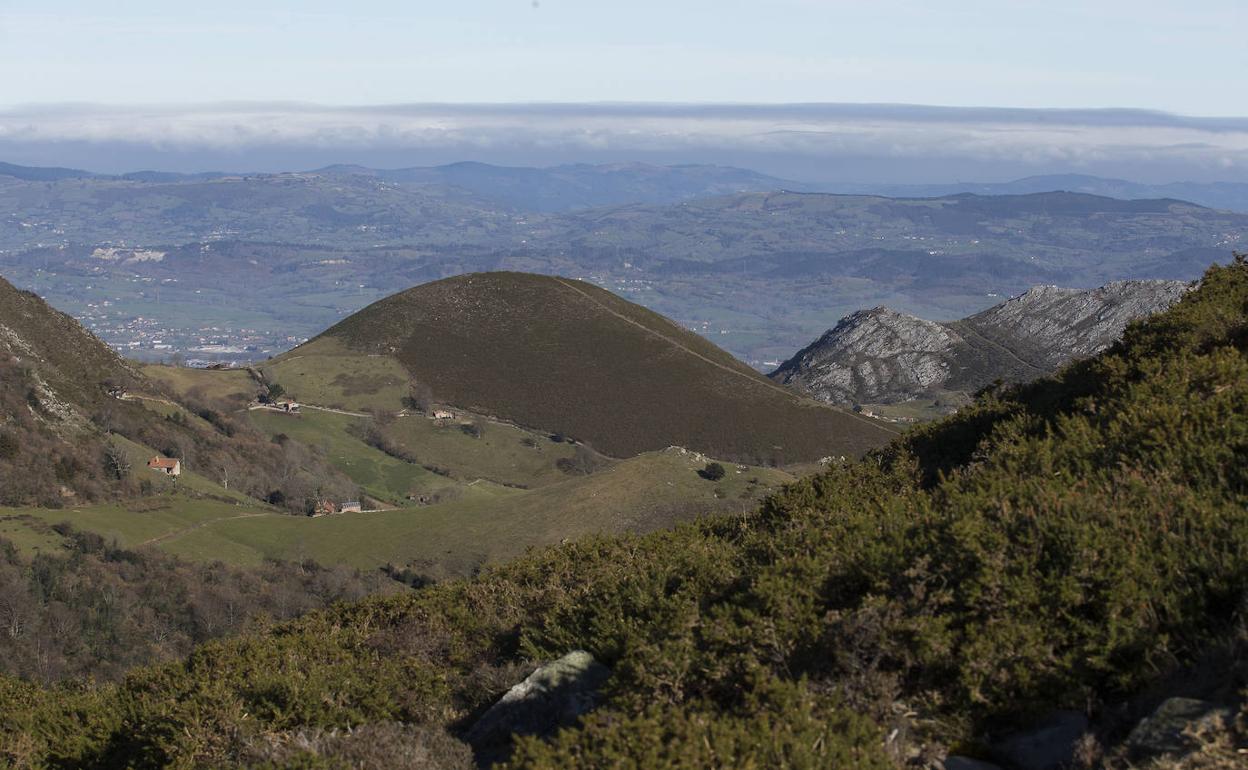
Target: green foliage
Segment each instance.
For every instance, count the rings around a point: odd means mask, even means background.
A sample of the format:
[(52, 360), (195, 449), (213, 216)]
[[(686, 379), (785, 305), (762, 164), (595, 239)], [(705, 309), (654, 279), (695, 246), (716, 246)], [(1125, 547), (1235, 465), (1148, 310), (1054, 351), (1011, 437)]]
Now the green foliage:
[(239, 632), (260, 618), (285, 620), (313, 609), (379, 592), (399, 590), (397, 585), (377, 574), (363, 574), (344, 567), (322, 568), (311, 562), (297, 565), (272, 562), (250, 569), (230, 568), (220, 564), (190, 564), (165, 555), (125, 550), (93, 533), (80, 531), (60, 522), (49, 529), (61, 537), (62, 548), (26, 559), (0, 538), (0, 582), (5, 596), (0, 601), (0, 672), (46, 683), (83, 676), (102, 681), (118, 680), (132, 667), (185, 656), (195, 644)]
[(885, 770), (895, 767), (884, 753), (879, 728), (864, 718), (817, 697), (801, 684), (774, 686), (754, 700), (740, 713), (722, 712), (713, 707), (656, 705), (639, 712), (601, 711), (589, 717), (580, 729), (562, 731), (550, 744), (534, 738), (521, 739), (507, 768), (591, 768), (610, 767), (622, 770), (664, 770), (714, 768), (790, 768), (794, 770), (821, 770), (825, 768), (854, 768), (858, 770)]
[(710, 462), (700, 471), (700, 475), (710, 481), (718, 481), (724, 478), (726, 474), (725, 468), (721, 463), (715, 462)]
[(1248, 265), (1210, 269), (1200, 288), (1159, 319), (1131, 327), (1123, 344), (1048, 381), (991, 393), (949, 421), (921, 429), (862, 461), (836, 465), (773, 496), (754, 515), (713, 518), (651, 535), (583, 540), (538, 552), (467, 581), (443, 583), (403, 597), (371, 600), (315, 613), (262, 634), (203, 646), (186, 664), (137, 672), (118, 687), (88, 696), (16, 688), (16, 706), (0, 705), (0, 750), (91, 766), (237, 763), (255, 736), (395, 721), (461, 729), (537, 661), (585, 648), (613, 670), (600, 709), (549, 741), (519, 740), (513, 767), (886, 766), (881, 734), (902, 713), (917, 714), (918, 738), (948, 744), (1027, 720), (1032, 713), (1061, 706), (1096, 710), (1140, 688), (1231, 632), (1248, 590)]

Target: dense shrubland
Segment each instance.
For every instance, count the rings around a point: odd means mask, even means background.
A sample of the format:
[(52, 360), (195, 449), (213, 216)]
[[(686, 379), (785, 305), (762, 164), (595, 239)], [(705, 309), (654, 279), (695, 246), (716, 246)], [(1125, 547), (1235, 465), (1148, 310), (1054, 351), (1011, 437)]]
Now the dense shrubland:
[[(10, 679), (0, 689), (0, 754), (17, 766), (181, 767), (269, 762), (304, 767), (341, 767), (341, 755), (318, 736), (364, 725), (408, 725), (408, 738), (444, 748), (448, 768), (463, 758), (444, 731), (456, 736), (535, 661), (586, 648), (615, 671), (599, 709), (549, 742), (521, 738), (512, 759), (513, 767), (881, 767), (922, 759), (950, 746), (973, 753), (984, 737), (1058, 706), (1086, 710), (1097, 717), (1213, 650), (1227, 651), (1219, 674), (1232, 690), (1244, 688), (1248, 542), (1248, 263), (1210, 269), (1200, 288), (1163, 316), (1130, 328), (1122, 345), (1032, 386), (986, 393), (956, 417), (912, 433), (881, 451), (789, 486), (751, 515), (713, 518), (658, 534), (586, 540), (538, 552), (475, 578), (317, 612), (269, 631), (202, 645), (184, 663), (136, 670), (120, 686), (38, 688)], [(1247, 737), (1231, 728), (1226, 745)]]
[(341, 601), (358, 599), (373, 593), (401, 591), (398, 584), (378, 574), (363, 574), (345, 567), (323, 568), (313, 564), (270, 563), (250, 570), (217, 564), (191, 564), (154, 551), (136, 552), (111, 546), (97, 535), (72, 530), (66, 525), (53, 525), (66, 541), (65, 553), (46, 553), (24, 559), (11, 545), (0, 538), (0, 673), (46, 683), (81, 676), (103, 681), (119, 680), (130, 667), (183, 657), (198, 643), (236, 633), (263, 620), (283, 620)]

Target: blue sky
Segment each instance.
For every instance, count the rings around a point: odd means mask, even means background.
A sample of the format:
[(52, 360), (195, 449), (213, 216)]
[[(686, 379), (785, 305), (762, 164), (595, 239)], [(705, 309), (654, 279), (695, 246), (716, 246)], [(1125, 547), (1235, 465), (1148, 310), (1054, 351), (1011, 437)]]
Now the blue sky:
[(0, 105), (60, 102), (151, 105), (284, 100), (340, 105), (434, 102), (856, 102), (1035, 107), (1139, 107), (1201, 116), (1242, 114), (1248, 63), (1246, 0), (945, 0), (757, 0), (637, 0), (614, 2), (598, 0), (410, 0), (189, 2), (59, 2), (55, 0), (0, 0)]

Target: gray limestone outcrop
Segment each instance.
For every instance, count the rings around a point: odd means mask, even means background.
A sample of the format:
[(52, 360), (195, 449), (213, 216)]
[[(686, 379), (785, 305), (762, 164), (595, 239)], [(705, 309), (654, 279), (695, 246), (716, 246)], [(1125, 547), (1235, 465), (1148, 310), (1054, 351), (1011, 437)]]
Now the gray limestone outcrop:
[(771, 373), (772, 378), (826, 402), (844, 405), (902, 402), (920, 398), (961, 397), (995, 381), (1022, 382), (1048, 374), (1074, 359), (1092, 356), (1113, 344), (1130, 322), (1167, 309), (1191, 287), (1180, 281), (1119, 281), (1089, 291), (1044, 285), (960, 321), (937, 323), (882, 307), (853, 313)]
[(599, 690), (611, 676), (611, 670), (595, 660), (590, 653), (578, 649), (539, 667), (525, 679), (511, 688), (477, 720), (465, 737), (475, 748), (479, 758), (500, 758), (512, 735), (548, 735), (560, 727), (570, 726), (580, 717), (593, 709), (599, 697)]

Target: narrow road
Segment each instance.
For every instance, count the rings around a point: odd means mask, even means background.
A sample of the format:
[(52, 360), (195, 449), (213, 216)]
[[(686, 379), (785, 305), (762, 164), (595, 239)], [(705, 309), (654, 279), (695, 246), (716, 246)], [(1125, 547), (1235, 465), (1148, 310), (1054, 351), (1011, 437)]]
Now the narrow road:
[[(313, 405), (303, 402), (299, 402), (299, 409), (309, 409), (348, 416), (364, 418), (373, 416), (366, 413), (354, 412), (338, 409)], [(252, 404), (247, 407), (247, 411), (262, 410), (274, 411), (285, 414), (285, 410), (265, 404)]]

